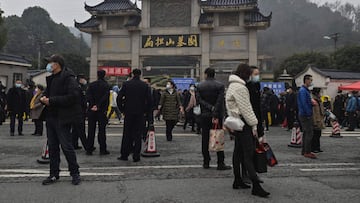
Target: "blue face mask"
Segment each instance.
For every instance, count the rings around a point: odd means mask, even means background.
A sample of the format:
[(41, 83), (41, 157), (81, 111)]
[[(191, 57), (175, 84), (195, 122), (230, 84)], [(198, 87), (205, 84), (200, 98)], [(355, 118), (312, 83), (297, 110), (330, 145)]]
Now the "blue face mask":
[(52, 73), (52, 66), (49, 62), (46, 67), (46, 71), (50, 73)]
[(23, 85), (20, 84), (15, 84), (15, 87), (19, 88)]
[(257, 76), (251, 76), (251, 81), (254, 82), (259, 82), (260, 80), (260, 75), (255, 75)]

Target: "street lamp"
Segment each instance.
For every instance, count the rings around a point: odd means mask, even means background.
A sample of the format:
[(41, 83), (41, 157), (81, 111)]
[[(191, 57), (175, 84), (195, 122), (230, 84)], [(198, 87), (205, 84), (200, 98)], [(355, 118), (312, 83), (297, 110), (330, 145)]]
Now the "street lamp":
[(335, 33), (333, 34), (324, 36), (323, 38), (327, 40), (334, 40), (334, 60), (336, 60), (336, 59), (337, 43), (340, 37), (340, 33)]
[[(39, 43), (38, 54), (38, 70), (42, 69), (41, 68), (41, 45), (43, 44)], [(54, 41), (50, 40), (43, 43), (46, 45), (53, 44), (54, 44)]]
[(337, 49), (337, 43), (340, 37), (340, 33), (335, 33), (333, 34), (324, 36), (323, 38), (327, 40), (334, 40), (334, 46), (336, 52)]

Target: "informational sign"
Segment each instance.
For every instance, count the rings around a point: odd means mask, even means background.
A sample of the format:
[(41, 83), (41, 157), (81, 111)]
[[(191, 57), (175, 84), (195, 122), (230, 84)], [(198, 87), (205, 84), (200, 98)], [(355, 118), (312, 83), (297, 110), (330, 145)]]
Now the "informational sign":
[(131, 72), (131, 68), (129, 67), (116, 67), (106, 66), (102, 66), (98, 68), (101, 70), (104, 70), (105, 71), (107, 76), (128, 76)]
[(191, 47), (200, 47), (199, 34), (193, 34), (191, 35), (143, 35), (142, 38), (142, 48), (172, 48)]
[(281, 93), (285, 91), (286, 90), (285, 87), (285, 83), (283, 82), (261, 82), (261, 89), (262, 91), (264, 87), (268, 87), (268, 88), (273, 90), (275, 94), (279, 96), (280, 94)]
[(180, 89), (182, 90), (189, 89), (189, 87), (191, 84), (195, 84), (195, 83), (194, 79), (190, 78), (174, 78), (172, 79), (173, 81), (176, 85), (178, 90)]

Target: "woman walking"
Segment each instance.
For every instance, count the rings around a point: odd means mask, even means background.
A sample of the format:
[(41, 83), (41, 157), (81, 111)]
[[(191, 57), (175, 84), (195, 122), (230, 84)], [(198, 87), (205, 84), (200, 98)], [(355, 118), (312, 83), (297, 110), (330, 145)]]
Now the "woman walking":
[(314, 126), (313, 131), (312, 148), (311, 148), (313, 153), (316, 153), (323, 152), (320, 147), (320, 138), (322, 133), (322, 129), (326, 128), (325, 127), (324, 120), (324, 108), (320, 98), (320, 89), (318, 88), (316, 88), (312, 90), (312, 94), (313, 112)]
[(183, 113), (183, 108), (181, 103), (180, 96), (176, 91), (176, 87), (173, 81), (169, 81), (166, 86), (166, 90), (162, 95), (160, 101), (159, 109), (162, 111), (163, 119), (165, 120), (166, 124), (166, 135), (167, 141), (172, 141), (172, 133), (173, 129), (178, 121), (180, 112)]
[(43, 120), (42, 116), (41, 116), (45, 106), (40, 102), (40, 98), (41, 98), (43, 94), (44, 88), (42, 85), (37, 85), (35, 89), (35, 94), (32, 98), (30, 104), (30, 118), (33, 119), (35, 126), (35, 132), (31, 135), (38, 136), (42, 136), (43, 134)]
[(232, 133), (235, 137), (235, 145), (233, 155), (233, 170), (235, 178), (233, 185), (233, 189), (244, 188), (249, 188), (249, 186), (242, 181), (240, 170), (241, 159), (243, 159), (250, 178), (252, 182), (252, 195), (263, 197), (271, 195), (261, 187), (260, 182), (255, 170), (253, 159), (254, 159), (255, 145), (255, 140), (258, 139), (257, 134), (257, 129), (258, 121), (251, 105), (249, 92), (246, 86), (246, 81), (248, 81), (251, 74), (251, 70), (249, 66), (245, 64), (240, 64), (234, 74), (230, 75), (229, 80), (230, 84), (226, 94), (226, 104), (228, 115), (242, 119), (244, 123), (243, 131), (233, 131)]

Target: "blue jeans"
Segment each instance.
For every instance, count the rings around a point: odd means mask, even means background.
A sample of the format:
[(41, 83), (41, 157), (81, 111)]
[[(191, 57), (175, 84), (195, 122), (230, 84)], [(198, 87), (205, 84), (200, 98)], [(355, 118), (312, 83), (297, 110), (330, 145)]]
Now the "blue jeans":
[(49, 148), (50, 166), (50, 176), (58, 176), (60, 171), (60, 145), (68, 163), (68, 168), (71, 176), (79, 175), (79, 166), (77, 162), (76, 155), (72, 141), (71, 128), (71, 124), (61, 124), (58, 118), (52, 117), (48, 117), (46, 120), (47, 135)]

